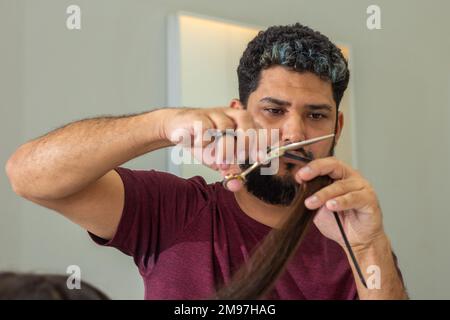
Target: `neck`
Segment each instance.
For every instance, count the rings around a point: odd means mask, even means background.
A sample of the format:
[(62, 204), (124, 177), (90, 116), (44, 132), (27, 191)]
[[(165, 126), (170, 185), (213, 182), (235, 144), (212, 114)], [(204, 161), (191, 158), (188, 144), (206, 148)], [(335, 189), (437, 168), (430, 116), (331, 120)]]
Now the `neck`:
[(259, 199), (247, 191), (245, 187), (238, 191), (234, 193), (235, 198), (239, 206), (243, 212), (253, 219), (263, 224), (272, 228), (278, 228), (287, 216), (290, 207), (286, 206), (276, 205), (269, 204)]

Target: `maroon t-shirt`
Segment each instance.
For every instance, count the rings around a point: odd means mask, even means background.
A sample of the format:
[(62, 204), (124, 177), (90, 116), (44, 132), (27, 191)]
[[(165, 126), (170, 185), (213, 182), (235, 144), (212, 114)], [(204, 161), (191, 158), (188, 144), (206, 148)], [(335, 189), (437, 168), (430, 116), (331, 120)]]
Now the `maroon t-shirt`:
[[(224, 189), (220, 183), (208, 184), (199, 176), (187, 180), (165, 172), (136, 170), (119, 167), (115, 169), (122, 178), (125, 189), (125, 202), (121, 220), (115, 235), (109, 242), (91, 234), (91, 236), (98, 244), (115, 247), (133, 258), (144, 281), (145, 289), (145, 299), (203, 299), (212, 297), (215, 291), (221, 284), (229, 282), (232, 275), (248, 258), (253, 249), (267, 235), (271, 228), (256, 221), (243, 212), (235, 200), (234, 194)], [(270, 299), (353, 299), (357, 298), (355, 281), (345, 253), (338, 244), (322, 235), (316, 227), (312, 225), (300, 246), (268, 297)]]

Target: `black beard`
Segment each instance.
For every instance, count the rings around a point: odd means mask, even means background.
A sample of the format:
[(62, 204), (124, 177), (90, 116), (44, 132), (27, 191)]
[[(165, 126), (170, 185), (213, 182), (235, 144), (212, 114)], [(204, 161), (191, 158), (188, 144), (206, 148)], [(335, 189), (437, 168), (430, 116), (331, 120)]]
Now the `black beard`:
[[(287, 206), (291, 203), (295, 196), (298, 189), (298, 184), (295, 180), (293, 175), (289, 172), (296, 166), (291, 163), (287, 163), (286, 165), (288, 172), (285, 176), (269, 175), (261, 175), (261, 167), (253, 171), (246, 176), (246, 185), (247, 191), (259, 199), (269, 204)], [(241, 170), (244, 170), (251, 165), (246, 163), (240, 165)]]
[[(293, 163), (286, 163), (287, 172), (284, 176), (272, 175), (261, 175), (261, 167), (249, 173), (246, 177), (246, 184), (247, 191), (259, 199), (269, 204), (274, 205), (289, 206), (295, 197), (299, 186), (295, 179), (292, 171), (295, 166)], [(243, 171), (252, 165), (247, 162), (239, 165), (242, 171)], [(334, 155), (334, 147), (332, 147), (329, 153), (330, 157)], [(314, 159), (312, 153), (307, 153), (311, 159)]]

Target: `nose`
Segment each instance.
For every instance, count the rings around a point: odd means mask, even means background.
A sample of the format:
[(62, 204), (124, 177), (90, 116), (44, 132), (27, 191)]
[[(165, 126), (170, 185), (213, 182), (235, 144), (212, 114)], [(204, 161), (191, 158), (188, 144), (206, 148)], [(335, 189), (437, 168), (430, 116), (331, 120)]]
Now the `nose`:
[(281, 141), (283, 145), (294, 142), (302, 141), (306, 139), (306, 135), (304, 125), (301, 116), (296, 114), (293, 114), (285, 121), (281, 129)]

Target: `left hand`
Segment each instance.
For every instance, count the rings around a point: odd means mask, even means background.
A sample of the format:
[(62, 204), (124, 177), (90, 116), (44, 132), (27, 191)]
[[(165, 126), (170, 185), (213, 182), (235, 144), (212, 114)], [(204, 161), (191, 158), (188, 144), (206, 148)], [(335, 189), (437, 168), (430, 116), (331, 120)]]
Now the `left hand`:
[[(364, 179), (360, 173), (349, 166), (333, 157), (327, 157), (314, 160), (298, 171), (295, 176), (297, 182), (302, 183), (321, 175), (328, 175), (335, 181), (331, 184), (318, 191), (305, 201), (305, 205), (310, 209), (315, 209), (320, 208), (315, 217), (314, 222), (323, 235), (330, 239), (334, 240), (344, 248), (346, 248), (332, 212), (338, 212), (345, 232), (353, 249), (358, 250), (367, 248), (378, 238), (384, 236), (384, 232), (382, 222), (382, 215), (378, 200), (375, 192), (367, 180)], [(310, 201), (315, 195), (316, 201)]]

